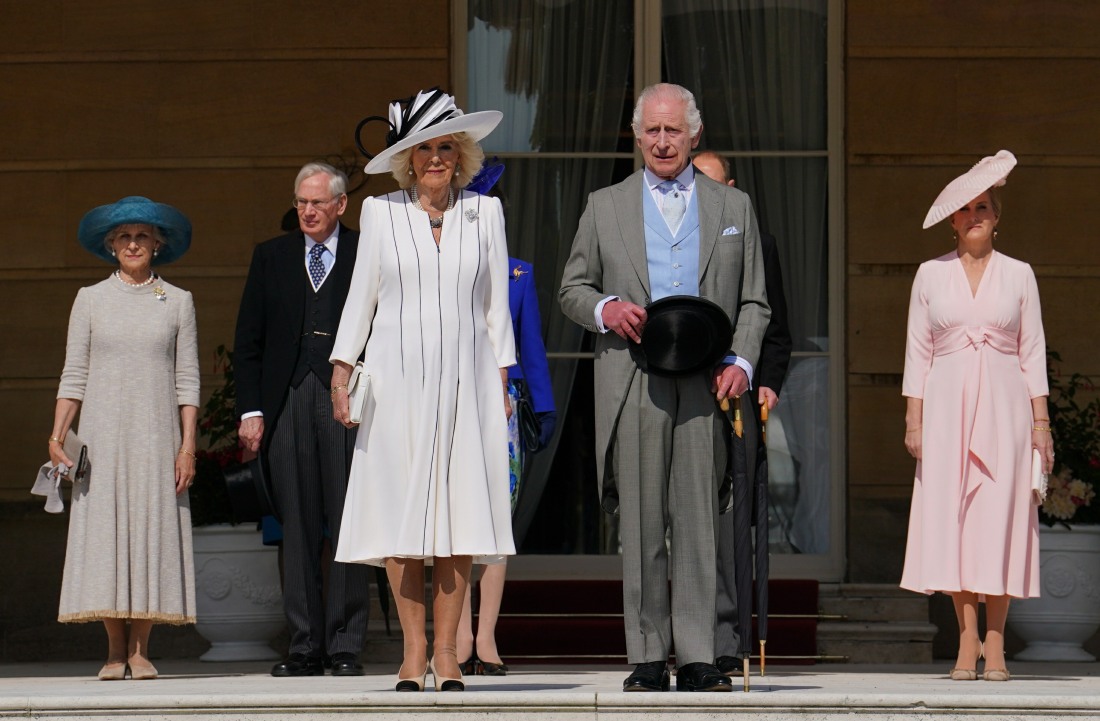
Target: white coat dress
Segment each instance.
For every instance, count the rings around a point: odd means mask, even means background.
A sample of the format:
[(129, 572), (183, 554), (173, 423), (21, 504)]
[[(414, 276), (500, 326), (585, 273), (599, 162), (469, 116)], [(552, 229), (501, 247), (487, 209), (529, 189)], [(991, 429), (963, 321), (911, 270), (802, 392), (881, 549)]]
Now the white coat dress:
[(508, 296), (508, 254), (501, 205), (497, 199), (465, 191), (459, 192), (453, 209), (445, 213), (440, 242), (437, 249), (426, 213), (415, 206), (403, 190), (365, 200), (361, 215), (359, 252), (331, 358), (353, 365), (365, 349), (365, 367), (371, 390), (357, 438), (335, 560), (381, 566), (390, 557), (423, 558), (458, 556), (499, 557), (514, 554), (509, 498), (508, 440), (504, 390), (499, 370), (516, 363)]

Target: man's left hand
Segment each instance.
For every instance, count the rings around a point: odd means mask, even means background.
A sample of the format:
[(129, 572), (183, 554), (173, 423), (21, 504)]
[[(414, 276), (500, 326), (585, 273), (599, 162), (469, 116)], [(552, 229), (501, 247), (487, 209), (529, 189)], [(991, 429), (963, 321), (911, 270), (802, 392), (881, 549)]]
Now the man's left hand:
[(749, 384), (746, 372), (739, 366), (732, 364), (728, 365), (720, 365), (715, 369), (711, 388), (711, 392), (715, 394), (716, 400), (720, 401), (724, 399), (741, 395), (748, 390)]

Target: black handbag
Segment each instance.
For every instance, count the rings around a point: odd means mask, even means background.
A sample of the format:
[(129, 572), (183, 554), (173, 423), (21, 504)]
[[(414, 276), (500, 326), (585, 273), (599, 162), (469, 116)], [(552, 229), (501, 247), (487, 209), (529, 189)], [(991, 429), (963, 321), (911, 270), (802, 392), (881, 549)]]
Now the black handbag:
[(516, 388), (516, 406), (515, 411), (518, 415), (519, 434), (525, 450), (532, 453), (540, 449), (541, 423), (533, 408), (525, 381), (516, 378), (513, 382)]

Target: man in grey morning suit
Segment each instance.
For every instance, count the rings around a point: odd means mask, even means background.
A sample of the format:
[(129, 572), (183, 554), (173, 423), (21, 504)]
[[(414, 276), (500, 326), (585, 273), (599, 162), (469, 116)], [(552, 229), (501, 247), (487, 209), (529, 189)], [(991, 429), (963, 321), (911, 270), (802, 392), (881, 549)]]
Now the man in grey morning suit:
[[(675, 640), (678, 690), (729, 691), (732, 683), (714, 666), (715, 574), (719, 485), (725, 471), (727, 423), (718, 411), (716, 399), (746, 392), (769, 318), (755, 217), (747, 195), (694, 173), (689, 154), (697, 144), (703, 126), (692, 94), (680, 86), (661, 84), (645, 88), (639, 98), (631, 124), (646, 166), (621, 183), (591, 194), (563, 274), (560, 299), (565, 315), (595, 333), (596, 455), (602, 505), (607, 512), (619, 511), (624, 577), (624, 613), (628, 659), (636, 668), (624, 683), (624, 691), (668, 690), (667, 661)], [(628, 346), (639, 341), (646, 321), (645, 304), (670, 295), (698, 295), (719, 304), (734, 323), (735, 333), (728, 357), (712, 371), (677, 378), (653, 375), (636, 367)], [(666, 530), (670, 531), (671, 547), (666, 551)]]
[(283, 521), (284, 603), (290, 634), (290, 656), (271, 670), (273, 676), (323, 675), (326, 655), (331, 662), (333, 675), (363, 675), (359, 656), (366, 638), (368, 607), (368, 568), (356, 564), (330, 563), (326, 594), (322, 588), (322, 552), (326, 531), (330, 540), (329, 562), (339, 534), (355, 435), (333, 419), (329, 388), (333, 368), (328, 360), (350, 283), (357, 252), (358, 233), (338, 223), (347, 205), (347, 177), (331, 166), (314, 162), (303, 167), (296, 178), (294, 198), (300, 229), (257, 245), (243, 293), (237, 324), (234, 359), (240, 439), (248, 449), (262, 452), (269, 462), (275, 501)]

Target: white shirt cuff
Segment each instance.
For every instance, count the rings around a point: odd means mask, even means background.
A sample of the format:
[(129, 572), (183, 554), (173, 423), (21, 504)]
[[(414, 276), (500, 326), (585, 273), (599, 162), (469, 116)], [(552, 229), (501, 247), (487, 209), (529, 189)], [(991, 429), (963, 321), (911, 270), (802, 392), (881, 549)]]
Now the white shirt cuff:
[(619, 300), (619, 296), (608, 296), (597, 303), (594, 313), (595, 315), (595, 326), (600, 333), (605, 333), (609, 331), (605, 326), (602, 319), (602, 312), (605, 305), (609, 302), (615, 300)]
[(263, 417), (263, 411), (253, 411), (242, 414), (240, 420), (242, 421), (249, 418), (256, 417)]
[(735, 365), (743, 369), (747, 376), (749, 384), (749, 389), (752, 389), (753, 369), (751, 365), (748, 361), (733, 354), (729, 354), (724, 358), (723, 363), (729, 365)]

